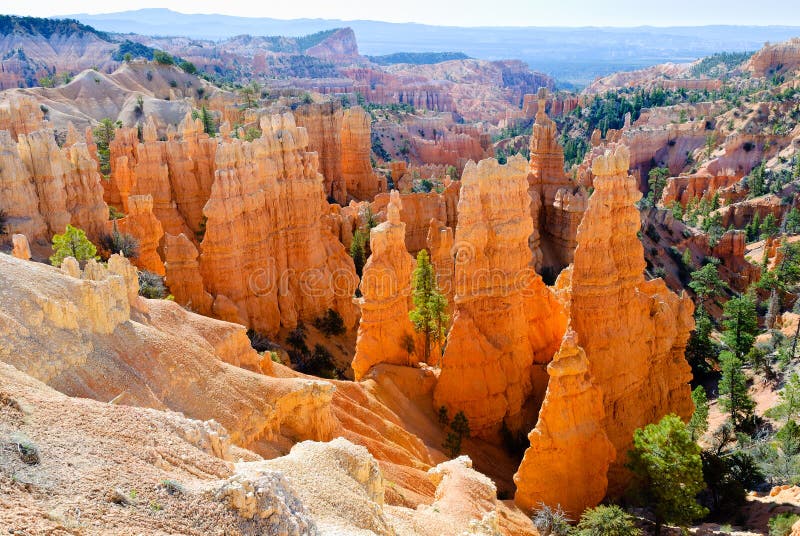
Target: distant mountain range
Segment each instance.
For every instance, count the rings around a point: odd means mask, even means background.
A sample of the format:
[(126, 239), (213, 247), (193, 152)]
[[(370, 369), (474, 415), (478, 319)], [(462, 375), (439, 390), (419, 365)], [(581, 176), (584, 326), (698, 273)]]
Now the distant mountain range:
[(360, 20), (299, 19), (289, 20), (198, 14), (184, 14), (166, 9), (143, 9), (132, 11), (96, 15), (78, 14), (68, 16), (103, 31), (152, 35), (175, 35), (209, 39), (221, 39), (241, 34), (301, 36), (324, 30), (347, 26), (355, 31), (360, 53), (375, 56), (386, 55), (398, 52), (433, 52), (458, 51), (479, 59), (520, 59), (528, 63), (532, 69), (550, 74), (563, 83), (584, 85), (599, 76), (622, 70), (637, 69), (663, 62), (688, 62), (720, 51), (750, 51), (758, 49), (767, 41), (778, 42), (800, 35), (800, 27), (768, 26), (636, 27), (632, 28), (472, 27), (435, 26), (411, 23), (394, 23)]

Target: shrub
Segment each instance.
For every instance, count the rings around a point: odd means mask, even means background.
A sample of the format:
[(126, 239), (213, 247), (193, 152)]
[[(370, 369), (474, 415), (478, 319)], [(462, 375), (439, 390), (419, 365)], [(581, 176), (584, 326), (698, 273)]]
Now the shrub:
[(791, 534), (794, 523), (800, 520), (800, 515), (784, 512), (770, 518), (768, 523), (769, 527), (769, 536), (788, 536)]
[(115, 206), (109, 205), (109, 220), (115, 220), (123, 218), (126, 216), (123, 212), (119, 211)]
[(178, 66), (180, 68), (185, 72), (189, 74), (196, 74), (197, 70), (196, 66), (192, 63), (184, 60), (179, 63)]
[(329, 308), (325, 315), (316, 319), (314, 322), (314, 326), (322, 332), (328, 337), (332, 335), (341, 335), (345, 333), (346, 329), (341, 315), (336, 311)]
[(183, 495), (186, 491), (185, 487), (177, 481), (169, 479), (166, 479), (161, 481), (161, 487), (166, 490), (168, 494), (173, 495)]
[(295, 369), (301, 372), (325, 378), (334, 379), (338, 377), (338, 372), (335, 365), (332, 354), (326, 348), (320, 344), (316, 344), (313, 352), (309, 355), (302, 355), (296, 364)]
[(532, 519), (535, 527), (541, 536), (567, 536), (570, 532), (570, 522), (572, 521), (558, 504), (555, 509), (543, 503), (540, 503), (539, 508), (535, 510)]
[(99, 259), (96, 248), (88, 239), (84, 231), (68, 224), (64, 233), (55, 235), (52, 240), (54, 254), (50, 257), (50, 261), (53, 266), (60, 266), (64, 259), (70, 256), (81, 262), (91, 259)]
[(17, 451), (19, 457), (26, 465), (37, 465), (40, 461), (40, 455), (37, 446), (32, 441), (22, 434), (17, 434), (13, 436), (12, 441), (14, 447)]
[(139, 251), (139, 242), (135, 237), (127, 233), (119, 233), (115, 222), (112, 232), (101, 235), (99, 242), (100, 247), (110, 254), (121, 254), (130, 259), (138, 257)]
[(574, 531), (572, 532), (573, 536), (638, 536), (642, 533), (634, 524), (633, 519), (630, 515), (617, 505), (601, 505), (594, 508), (590, 508), (584, 511), (578, 524)]
[(139, 286), (139, 295), (149, 299), (164, 299), (167, 295), (167, 290), (162, 277), (159, 275), (149, 271), (143, 270), (138, 272)]
[(267, 336), (255, 331), (251, 329), (252, 330), (248, 330), (247, 335), (250, 340), (251, 347), (258, 352), (263, 352), (275, 350), (278, 346), (270, 340)]

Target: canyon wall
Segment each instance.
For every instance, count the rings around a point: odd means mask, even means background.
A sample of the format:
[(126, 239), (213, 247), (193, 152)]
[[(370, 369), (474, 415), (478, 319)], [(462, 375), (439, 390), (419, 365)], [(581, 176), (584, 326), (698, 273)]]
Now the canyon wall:
[(83, 229), (92, 240), (97, 240), (104, 231), (108, 215), (108, 209), (103, 199), (102, 180), (86, 143), (78, 142), (59, 148), (53, 132), (43, 120), (37, 129), (26, 133), (32, 126), (18, 127), (18, 141), (14, 141), (10, 131), (0, 133), (0, 158), (3, 164), (0, 174), (0, 207), (8, 216), (8, 232), (24, 234), (32, 242), (49, 243), (53, 235), (63, 233), (68, 223)]

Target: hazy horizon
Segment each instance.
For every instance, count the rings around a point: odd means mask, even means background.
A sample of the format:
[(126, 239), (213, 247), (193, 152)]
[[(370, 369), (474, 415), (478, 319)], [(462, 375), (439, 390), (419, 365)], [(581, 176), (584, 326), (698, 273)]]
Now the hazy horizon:
[(96, 0), (79, 0), (67, 1), (43, 0), (35, 3), (19, 4), (4, 12), (9, 14), (45, 17), (59, 17), (82, 14), (95, 15), (163, 8), (187, 15), (227, 16), (284, 20), (305, 19), (320, 19), (350, 21), (367, 21), (463, 27), (624, 28), (651, 27), (658, 28), (704, 26), (770, 26), (787, 27), (800, 26), (800, 13), (794, 2), (786, 0), (763, 0), (755, 12), (742, 2), (712, 0), (700, 3), (689, 0), (673, 0), (668, 12), (630, 0), (613, 0), (605, 3), (600, 13), (594, 12), (601, 6), (584, 0), (562, 0), (558, 3), (526, 0), (510, 0), (502, 5), (503, 9), (490, 9), (484, 0), (463, 0), (455, 11), (442, 4), (410, 0), (397, 10), (394, 3), (382, 3), (371, 0), (352, 0), (346, 5), (337, 5), (321, 0), (308, 0), (303, 3), (282, 3), (275, 5), (255, 5), (239, 1), (230, 1), (222, 5), (212, 0), (140, 1), (123, 0), (114, 3), (112, 10), (107, 2)]

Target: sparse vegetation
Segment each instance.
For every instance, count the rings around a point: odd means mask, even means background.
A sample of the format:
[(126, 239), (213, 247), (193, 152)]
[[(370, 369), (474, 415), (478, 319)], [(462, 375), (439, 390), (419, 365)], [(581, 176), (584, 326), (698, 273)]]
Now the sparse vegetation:
[(167, 296), (167, 289), (163, 277), (153, 272), (143, 270), (138, 271), (139, 289), (139, 295), (149, 299), (165, 299)]
[(412, 276), (412, 297), (414, 309), (409, 312), (409, 317), (416, 331), (423, 334), (424, 339), (423, 358), (425, 362), (430, 362), (431, 351), (434, 346), (439, 347), (444, 343), (449, 316), (447, 314), (447, 300), (439, 290), (435, 270), (427, 251), (423, 249), (417, 254), (417, 264)]
[(570, 533), (573, 536), (640, 536), (642, 532), (634, 524), (633, 517), (617, 505), (612, 504), (610, 505), (601, 505), (584, 511), (578, 524)]
[(346, 332), (346, 328), (340, 314), (336, 311), (329, 308), (323, 316), (316, 319), (315, 320), (313, 325), (328, 337), (335, 335), (341, 335)]
[(53, 254), (50, 258), (50, 263), (54, 266), (60, 266), (65, 258), (70, 257), (74, 258), (79, 262), (83, 262), (92, 259), (99, 260), (96, 247), (88, 239), (84, 231), (68, 224), (64, 233), (54, 235), (52, 240)]
[(121, 254), (130, 259), (134, 259), (138, 257), (139, 253), (139, 241), (131, 234), (119, 232), (116, 222), (114, 220), (112, 232), (101, 235), (99, 239), (99, 244), (102, 250), (108, 253), (107, 257), (113, 254)]

